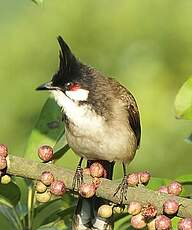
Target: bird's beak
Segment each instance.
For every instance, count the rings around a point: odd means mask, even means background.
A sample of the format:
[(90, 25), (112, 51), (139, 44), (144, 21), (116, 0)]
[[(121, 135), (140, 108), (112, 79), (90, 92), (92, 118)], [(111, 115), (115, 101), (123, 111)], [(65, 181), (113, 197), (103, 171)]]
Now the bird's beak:
[(45, 83), (36, 88), (36, 90), (40, 91), (41, 90), (53, 90), (56, 88), (52, 85), (52, 81)]

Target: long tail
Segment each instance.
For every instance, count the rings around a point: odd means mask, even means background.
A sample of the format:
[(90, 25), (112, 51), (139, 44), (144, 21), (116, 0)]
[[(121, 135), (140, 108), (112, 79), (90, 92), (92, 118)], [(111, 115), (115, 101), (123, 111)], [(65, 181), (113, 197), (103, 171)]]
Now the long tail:
[[(113, 222), (112, 218), (105, 219), (97, 216), (97, 211), (100, 206), (109, 202), (101, 198), (96, 197), (89, 199), (87, 199), (80, 197), (78, 201), (77, 207), (73, 218), (72, 229), (73, 230), (89, 230), (87, 229), (96, 230), (112, 230), (113, 228)], [(105, 169), (107, 173), (107, 179), (108, 179), (112, 180), (113, 174), (113, 172), (114, 162), (103, 161), (99, 161), (103, 166)], [(88, 161), (87, 163), (87, 167), (91, 167), (89, 166), (95, 161)]]

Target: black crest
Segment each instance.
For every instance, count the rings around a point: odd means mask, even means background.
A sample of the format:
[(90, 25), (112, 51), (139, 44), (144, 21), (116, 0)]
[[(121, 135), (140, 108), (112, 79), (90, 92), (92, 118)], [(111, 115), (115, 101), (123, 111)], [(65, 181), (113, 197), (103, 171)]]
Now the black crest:
[(61, 74), (66, 76), (67, 75), (71, 75), (79, 69), (80, 64), (78, 60), (76, 58), (71, 51), (69, 47), (66, 43), (61, 36), (58, 36), (57, 40), (58, 40), (61, 50), (59, 55), (60, 59), (60, 70)]

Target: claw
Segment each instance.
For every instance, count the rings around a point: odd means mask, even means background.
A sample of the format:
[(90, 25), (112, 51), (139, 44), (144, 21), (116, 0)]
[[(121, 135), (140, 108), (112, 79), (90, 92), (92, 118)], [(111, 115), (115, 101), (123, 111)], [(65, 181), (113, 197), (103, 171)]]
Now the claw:
[(73, 178), (73, 182), (72, 187), (73, 192), (76, 191), (78, 191), (80, 186), (83, 182), (83, 170), (79, 165), (76, 170), (75, 174)]
[(115, 196), (119, 193), (120, 194), (119, 199), (120, 201), (120, 205), (123, 205), (123, 201), (126, 200), (127, 200), (127, 191), (128, 189), (127, 176), (124, 176), (123, 180), (122, 181), (117, 188), (113, 196)]

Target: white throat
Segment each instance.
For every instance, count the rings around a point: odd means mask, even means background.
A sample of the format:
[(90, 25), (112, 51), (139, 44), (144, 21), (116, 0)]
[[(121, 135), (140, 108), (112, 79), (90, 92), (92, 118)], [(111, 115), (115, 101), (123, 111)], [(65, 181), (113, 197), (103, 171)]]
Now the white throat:
[(87, 99), (88, 95), (88, 91), (78, 91), (82, 93), (77, 94), (75, 90), (74, 92), (69, 91), (67, 96), (61, 91), (52, 90), (54, 91), (51, 91), (57, 103), (64, 111), (64, 112), (69, 119), (75, 124), (79, 127), (89, 127), (93, 126), (95, 128), (101, 127), (101, 125), (103, 121), (102, 117), (98, 116), (95, 112), (91, 110), (90, 106), (86, 104), (84, 105), (79, 105), (79, 98), (84, 99), (82, 98)]
[(66, 91), (66, 95), (71, 99), (75, 101), (87, 101), (88, 97), (89, 91), (84, 89), (78, 89), (74, 91)]

